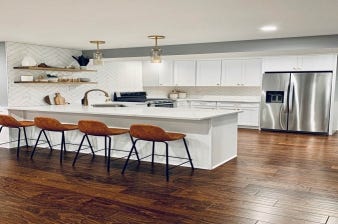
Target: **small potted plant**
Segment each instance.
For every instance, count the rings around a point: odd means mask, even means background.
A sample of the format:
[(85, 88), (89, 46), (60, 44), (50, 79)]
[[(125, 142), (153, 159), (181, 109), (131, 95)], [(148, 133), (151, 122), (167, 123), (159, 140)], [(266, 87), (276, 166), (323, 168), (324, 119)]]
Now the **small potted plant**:
[(76, 56), (72, 56), (78, 63), (80, 65), (80, 69), (86, 69), (89, 62), (89, 58), (86, 57), (82, 55), (77, 57)]

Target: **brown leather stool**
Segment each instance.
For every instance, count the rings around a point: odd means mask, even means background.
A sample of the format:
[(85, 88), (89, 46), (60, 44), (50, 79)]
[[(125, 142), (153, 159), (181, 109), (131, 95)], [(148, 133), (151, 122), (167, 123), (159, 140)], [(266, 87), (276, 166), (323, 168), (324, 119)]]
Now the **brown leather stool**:
[(61, 132), (62, 133), (61, 144), (60, 159), (60, 163), (62, 163), (63, 156), (63, 152), (66, 151), (65, 135), (64, 132), (66, 131), (77, 130), (79, 126), (72, 124), (63, 124), (61, 123), (57, 120), (53, 118), (47, 117), (36, 117), (34, 118), (35, 126), (36, 126), (41, 129), (40, 133), (39, 134), (35, 145), (31, 155), (31, 159), (33, 158), (36, 148), (40, 139), (42, 133), (43, 133), (51, 150), (53, 150), (52, 146), (47, 136), (45, 131)]
[[(73, 167), (75, 164), (82, 146), (85, 139), (86, 138), (94, 157), (95, 155), (89, 139), (87, 135), (94, 136), (100, 136), (105, 137), (105, 158), (107, 158), (107, 151), (108, 153), (107, 171), (109, 172), (110, 168), (111, 146), (111, 136), (113, 136), (125, 134), (129, 134), (129, 130), (127, 129), (115, 128), (110, 128), (105, 124), (101, 122), (93, 120), (80, 120), (78, 123), (78, 127), (81, 132), (84, 133), (83, 137), (81, 141), (80, 145), (73, 162)], [(136, 155), (138, 159), (139, 159), (138, 155), (136, 150)], [(108, 147), (107, 144), (107, 139), (108, 141)]]
[[(136, 143), (140, 140), (153, 142), (152, 149), (152, 165), (154, 164), (154, 160), (155, 142), (161, 142), (165, 143), (166, 147), (166, 178), (169, 182), (169, 162), (168, 145), (167, 141), (183, 140), (188, 157), (188, 161), (184, 162), (178, 165), (182, 165), (189, 162), (191, 166), (192, 170), (194, 170), (194, 168), (190, 154), (188, 148), (185, 138), (186, 135), (181, 133), (173, 133), (164, 131), (163, 129), (157, 126), (150, 125), (144, 124), (135, 124), (130, 126), (130, 135), (137, 139), (133, 141), (133, 145), (123, 168), (122, 173), (123, 175), (124, 173), (129, 161), (129, 159), (134, 149), (136, 150)], [(174, 158), (180, 158), (179, 156)], [(180, 159), (185, 159), (184, 157)], [(147, 156), (142, 158), (149, 157)]]
[(28, 143), (26, 132), (26, 127), (34, 126), (34, 122), (32, 121), (19, 121), (14, 118), (14, 117), (7, 115), (0, 115), (0, 126), (1, 124), (0, 130), (0, 134), (1, 132), (3, 127), (12, 128), (17, 128), (18, 130), (17, 150), (17, 157), (19, 157), (20, 141), (21, 127), (23, 130), (26, 143), (26, 148), (28, 149), (29, 146)]

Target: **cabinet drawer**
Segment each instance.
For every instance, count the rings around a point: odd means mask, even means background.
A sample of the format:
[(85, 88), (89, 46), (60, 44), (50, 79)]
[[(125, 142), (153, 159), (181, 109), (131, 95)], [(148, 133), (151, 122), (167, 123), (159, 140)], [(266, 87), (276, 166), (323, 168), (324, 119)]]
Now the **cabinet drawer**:
[(217, 102), (217, 106), (220, 107), (229, 107), (236, 108), (238, 104), (237, 103), (227, 102)]
[(191, 106), (202, 106), (215, 107), (215, 109), (217, 105), (215, 101), (192, 101), (191, 104)]
[(236, 105), (240, 108), (259, 108), (260, 104), (258, 103), (243, 103)]

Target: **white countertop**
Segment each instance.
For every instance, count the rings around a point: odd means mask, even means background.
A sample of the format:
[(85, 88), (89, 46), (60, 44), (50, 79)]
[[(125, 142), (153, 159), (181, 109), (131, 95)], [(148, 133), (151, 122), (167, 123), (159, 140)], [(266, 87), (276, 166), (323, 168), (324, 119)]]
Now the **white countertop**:
[(242, 111), (228, 110), (199, 109), (168, 108), (156, 107), (95, 107), (89, 106), (85, 107), (80, 105), (52, 105), (48, 106), (42, 106), (20, 107), (16, 106), (8, 107), (8, 110), (30, 111), (37, 112), (60, 113), (82, 114), (105, 115), (111, 116), (132, 117), (160, 118), (167, 119), (195, 120), (202, 120), (234, 114), (241, 112)]
[(182, 99), (177, 99), (177, 101), (211, 101), (228, 102), (233, 102), (256, 103), (260, 103), (261, 98), (259, 97), (261, 96), (205, 96), (203, 97), (194, 98), (194, 97)]

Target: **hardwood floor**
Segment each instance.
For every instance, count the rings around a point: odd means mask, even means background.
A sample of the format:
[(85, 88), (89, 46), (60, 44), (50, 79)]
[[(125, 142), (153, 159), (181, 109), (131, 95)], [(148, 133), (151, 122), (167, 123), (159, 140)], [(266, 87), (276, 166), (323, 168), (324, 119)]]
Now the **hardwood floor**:
[(29, 159), (30, 153), (22, 149), (19, 160), (16, 159), (15, 149), (0, 149), (0, 223), (146, 223), (245, 223), (260, 224), (275, 223), (279, 224), (306, 223), (324, 223), (331, 224), (338, 223), (338, 135), (330, 136), (320, 136), (261, 132), (241, 129), (239, 133), (238, 145), (239, 151), (237, 158), (211, 171), (197, 170), (192, 174), (190, 168), (180, 167), (172, 171), (170, 182), (165, 181), (164, 165), (156, 164), (153, 171), (148, 163), (143, 162), (140, 167), (132, 164), (123, 177), (120, 173), (124, 160), (112, 161), (111, 173), (107, 174), (103, 157), (97, 157), (92, 161), (90, 156), (81, 157), (74, 168), (70, 165), (75, 153), (67, 152), (63, 165), (59, 164), (59, 151), (50, 153), (48, 149), (38, 150), (33, 160)]

